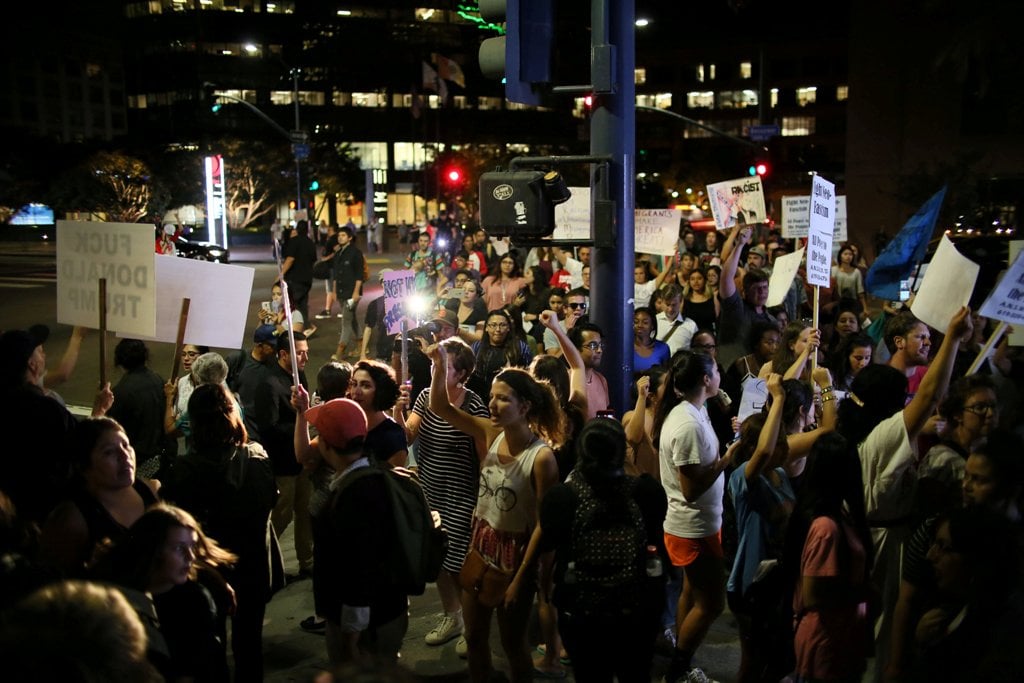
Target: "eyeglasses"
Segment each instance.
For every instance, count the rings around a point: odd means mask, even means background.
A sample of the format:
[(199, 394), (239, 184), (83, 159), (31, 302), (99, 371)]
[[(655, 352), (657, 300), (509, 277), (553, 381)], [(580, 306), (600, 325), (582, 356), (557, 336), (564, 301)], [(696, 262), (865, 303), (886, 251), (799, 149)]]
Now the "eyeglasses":
[(594, 351), (605, 348), (604, 342), (594, 341), (582, 345), (582, 347)]
[(588, 304), (584, 303), (579, 303), (574, 302), (567, 304), (570, 309), (586, 309)]
[(503, 323), (488, 323), (486, 326), (487, 329), (509, 329), (508, 323), (501, 322)]
[(201, 354), (197, 351), (182, 350), (182, 356), (191, 357), (197, 357)]
[(994, 414), (998, 408), (997, 404), (991, 403), (979, 403), (968, 406), (964, 406), (964, 410), (979, 416), (983, 415), (987, 413)]

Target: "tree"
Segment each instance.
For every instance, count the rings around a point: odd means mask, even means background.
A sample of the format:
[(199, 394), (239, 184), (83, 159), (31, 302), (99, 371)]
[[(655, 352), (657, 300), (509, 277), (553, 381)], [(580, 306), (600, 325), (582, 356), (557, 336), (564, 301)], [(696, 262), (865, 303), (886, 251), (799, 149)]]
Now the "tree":
[(229, 227), (234, 230), (244, 229), (274, 212), (277, 202), (288, 195), (289, 188), (294, 188), (294, 160), (288, 153), (288, 148), (280, 143), (268, 144), (256, 141), (244, 141), (235, 139), (222, 141), (216, 151), (224, 157), (226, 172), (226, 201)]
[(147, 165), (138, 159), (117, 151), (99, 151), (65, 173), (50, 187), (46, 197), (47, 203), (64, 211), (80, 211), (105, 215), (109, 220), (121, 222), (137, 222), (149, 212), (151, 174)]

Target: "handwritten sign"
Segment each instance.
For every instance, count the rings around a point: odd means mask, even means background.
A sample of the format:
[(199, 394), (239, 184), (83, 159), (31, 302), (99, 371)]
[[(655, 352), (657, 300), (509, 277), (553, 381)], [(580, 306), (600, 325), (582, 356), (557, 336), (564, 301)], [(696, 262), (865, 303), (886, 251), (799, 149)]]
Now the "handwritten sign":
[[(792, 239), (798, 239), (807, 238), (808, 234), (811, 197), (807, 196), (798, 196), (782, 197), (781, 206), (781, 234), (783, 238)], [(846, 195), (837, 195), (836, 200), (836, 209), (835, 228), (833, 234), (833, 242), (842, 242), (848, 239)]]
[(154, 230), (152, 225), (142, 224), (71, 221), (57, 221), (57, 321), (63, 324), (99, 328), (99, 279), (106, 279), (107, 293), (107, 329), (127, 335), (153, 336), (156, 325), (156, 306)]
[(571, 196), (567, 201), (555, 206), (555, 229), (552, 235), (553, 240), (589, 240), (591, 236), (591, 195), (589, 187), (570, 187)]
[(835, 184), (815, 174), (812, 179), (812, 188), (809, 217), (807, 264), (806, 270), (808, 284), (825, 287), (830, 286), (832, 250), (832, 240), (835, 223)]
[(738, 410), (737, 417), (741, 424), (749, 416), (761, 412), (768, 399), (769, 393), (767, 388), (766, 379), (750, 376), (742, 381), (742, 394)]
[(676, 209), (635, 209), (635, 252), (642, 253), (673, 256), (678, 246), (681, 211)]
[(717, 230), (726, 230), (737, 224), (748, 225), (763, 222), (766, 216), (765, 201), (760, 177), (747, 177), (707, 185), (707, 192)]
[(988, 296), (980, 309), (980, 315), (1018, 326), (1024, 327), (1024, 251), (1018, 250), (1016, 257), (993, 291)]
[(775, 260), (769, 282), (769, 290), (767, 305), (773, 307), (782, 304), (798, 271), (804, 255), (804, 248), (802, 247), (795, 252), (779, 257)]
[(403, 319), (407, 321), (410, 328), (418, 326), (418, 322), (415, 318), (408, 316), (405, 305), (405, 300), (416, 294), (415, 283), (415, 272), (411, 270), (397, 270), (385, 275), (382, 285), (384, 290), (385, 303), (384, 307), (385, 321), (389, 335), (401, 332), (401, 324)]
[(912, 313), (924, 323), (941, 332), (945, 331), (953, 317), (961, 307), (967, 305), (973, 292), (980, 268), (977, 264), (959, 253), (947, 236), (943, 235), (935, 254), (931, 261), (911, 306)]
[(233, 349), (241, 349), (245, 342), (245, 329), (255, 270), (250, 267), (215, 263), (158, 254), (155, 260), (156, 287), (159, 294), (156, 301), (156, 330), (153, 336), (132, 335), (146, 340), (175, 343), (183, 298), (191, 299), (183, 343)]

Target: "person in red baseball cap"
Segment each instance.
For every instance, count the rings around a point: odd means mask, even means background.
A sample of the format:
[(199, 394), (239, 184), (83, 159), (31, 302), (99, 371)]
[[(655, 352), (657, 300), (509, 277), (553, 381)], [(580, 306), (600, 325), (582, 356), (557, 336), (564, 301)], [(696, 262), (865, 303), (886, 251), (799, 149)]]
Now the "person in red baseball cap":
[(389, 547), (398, 541), (384, 478), (380, 476), (361, 476), (345, 482), (355, 471), (372, 466), (363, 445), (368, 431), (366, 414), (358, 404), (348, 398), (337, 398), (305, 410), (305, 418), (318, 432), (317, 443), (320, 454), (338, 474), (330, 484), (331, 502), (313, 520), (315, 538), (325, 540), (315, 547), (314, 599), (317, 613), (325, 616), (327, 654), (332, 664), (337, 665), (370, 655), (395, 664), (408, 627), (408, 602), (406, 592), (392, 582), (384, 564), (390, 556)]

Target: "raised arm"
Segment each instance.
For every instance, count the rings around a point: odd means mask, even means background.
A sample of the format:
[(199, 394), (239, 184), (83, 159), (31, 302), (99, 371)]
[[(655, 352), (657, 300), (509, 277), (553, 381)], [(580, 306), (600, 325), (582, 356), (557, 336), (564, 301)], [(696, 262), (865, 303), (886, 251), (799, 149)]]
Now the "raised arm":
[(752, 228), (748, 227), (742, 227), (738, 224), (733, 226), (732, 230), (723, 247), (721, 259), (721, 271), (719, 281), (719, 297), (723, 299), (728, 298), (736, 293), (735, 279), (742, 247), (751, 240)]
[(66, 382), (70, 377), (77, 363), (82, 342), (87, 332), (87, 328), (80, 326), (75, 326), (64, 353), (57, 367), (47, 371), (44, 380), (44, 387), (52, 388)]
[(798, 379), (802, 376), (808, 360), (812, 353), (816, 354), (819, 346), (821, 337), (820, 330), (816, 329), (812, 329), (809, 333), (808, 339), (803, 350), (794, 362), (785, 372), (784, 379)]
[(449, 423), (456, 429), (465, 433), (475, 440), (482, 440), (489, 445), (498, 432), (491, 427), (489, 419), (474, 416), (453, 405), (450, 400), (446, 381), (447, 373), (447, 353), (442, 345), (435, 344), (428, 347), (427, 354), (432, 359), (432, 370), (429, 403), (430, 410)]
[(643, 375), (636, 381), (637, 395), (637, 401), (633, 411), (629, 412), (628, 421), (624, 416), (624, 424), (627, 443), (634, 447), (642, 443), (645, 435), (646, 423), (646, 404), (649, 393), (650, 375)]
[(952, 319), (937, 353), (922, 380), (917, 392), (911, 402), (903, 410), (904, 422), (909, 439), (913, 442), (940, 400), (945, 394), (948, 388), (957, 352), (962, 339), (968, 338), (973, 331), (973, 325), (968, 307), (962, 307)]
[(586, 381), (585, 368), (581, 353), (572, 343), (558, 321), (555, 311), (547, 310), (540, 314), (541, 323), (554, 334), (558, 340), (560, 349), (569, 366), (570, 386), (569, 402), (574, 404), (585, 413), (588, 409), (586, 394)]
[(776, 449), (782, 418), (783, 409), (785, 398), (785, 392), (782, 386), (782, 377), (777, 373), (772, 373), (767, 379), (767, 386), (772, 402), (764, 425), (760, 433), (756, 449), (744, 467), (744, 476), (748, 481), (762, 474), (767, 470)]
[(789, 453), (786, 468), (789, 476), (798, 476), (802, 473), (806, 458), (818, 437), (825, 433), (835, 430), (837, 423), (837, 403), (833, 391), (831, 374), (827, 368), (820, 366), (812, 372), (812, 382), (819, 387), (822, 397), (822, 416), (816, 428), (809, 432), (801, 432), (787, 435)]

